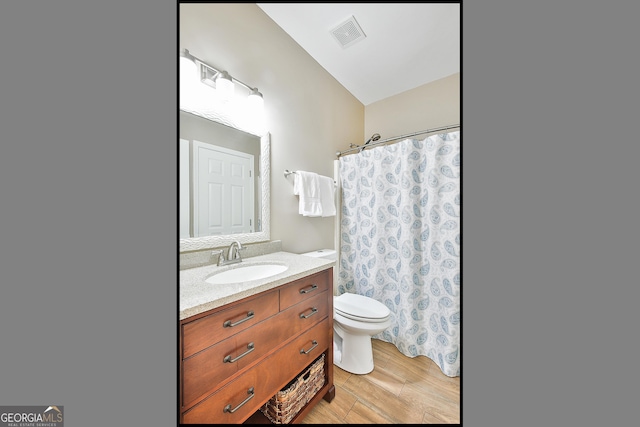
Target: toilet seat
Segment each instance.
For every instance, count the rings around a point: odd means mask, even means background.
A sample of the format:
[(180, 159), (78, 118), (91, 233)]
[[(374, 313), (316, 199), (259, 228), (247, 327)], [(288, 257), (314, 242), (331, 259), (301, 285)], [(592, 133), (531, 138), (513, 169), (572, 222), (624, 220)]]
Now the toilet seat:
[(362, 322), (371, 323), (379, 323), (384, 322), (390, 317), (390, 311), (385, 305), (374, 299), (361, 295), (349, 293), (346, 293), (334, 298), (334, 309), (336, 313), (346, 318)]
[(367, 374), (374, 370), (372, 346), (371, 341), (372, 337), (383, 332), (393, 326), (394, 319), (391, 310), (380, 302), (370, 297), (349, 293), (345, 293), (339, 296), (334, 296), (333, 323), (334, 364), (347, 372), (355, 374)]

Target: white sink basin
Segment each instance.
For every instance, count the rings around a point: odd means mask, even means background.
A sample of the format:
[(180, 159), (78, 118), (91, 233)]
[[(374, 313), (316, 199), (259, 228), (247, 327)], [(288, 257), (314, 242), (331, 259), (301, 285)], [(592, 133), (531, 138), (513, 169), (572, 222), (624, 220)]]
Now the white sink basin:
[(255, 280), (267, 278), (283, 272), (287, 270), (289, 266), (278, 264), (251, 264), (249, 265), (242, 265), (220, 272), (214, 274), (205, 280), (208, 284), (229, 284)]

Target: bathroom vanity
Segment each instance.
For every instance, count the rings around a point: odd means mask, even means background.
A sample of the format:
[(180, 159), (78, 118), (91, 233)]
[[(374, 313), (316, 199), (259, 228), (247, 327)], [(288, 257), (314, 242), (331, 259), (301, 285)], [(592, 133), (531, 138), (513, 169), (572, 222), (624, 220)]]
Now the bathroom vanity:
[(216, 266), (207, 266), (180, 271), (179, 370), (179, 390), (180, 422), (186, 424), (213, 424), (270, 423), (260, 410), (263, 404), (298, 376), (324, 353), (324, 384), (290, 423), (298, 423), (321, 398), (331, 402), (335, 395), (333, 380), (333, 262), (283, 252), (245, 259), (246, 264), (279, 263), (287, 266), (287, 270), (264, 279), (220, 285), (210, 285), (205, 280), (224, 269)]

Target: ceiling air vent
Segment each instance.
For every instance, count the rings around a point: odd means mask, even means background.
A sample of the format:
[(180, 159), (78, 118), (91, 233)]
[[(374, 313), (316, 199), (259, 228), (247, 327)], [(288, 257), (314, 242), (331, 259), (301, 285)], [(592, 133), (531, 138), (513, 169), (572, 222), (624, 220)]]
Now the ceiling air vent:
[(364, 33), (356, 21), (355, 17), (351, 16), (350, 18), (333, 29), (332, 28), (331, 33), (343, 49), (344, 48), (348, 47), (358, 42), (366, 37)]

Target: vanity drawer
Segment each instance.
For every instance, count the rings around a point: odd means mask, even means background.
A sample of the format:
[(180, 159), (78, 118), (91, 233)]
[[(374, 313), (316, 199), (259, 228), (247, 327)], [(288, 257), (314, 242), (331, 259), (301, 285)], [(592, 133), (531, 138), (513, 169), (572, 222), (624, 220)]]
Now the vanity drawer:
[[(214, 423), (235, 424), (242, 423), (256, 411), (270, 398), (290, 381), (292, 371), (299, 372), (316, 359), (329, 345), (331, 327), (329, 318), (325, 318), (322, 322), (305, 332), (288, 345), (247, 371), (235, 380), (231, 382), (184, 414), (183, 423)], [(231, 410), (236, 410), (232, 413), (224, 410), (229, 405)], [(247, 402), (238, 408), (245, 401)]]
[[(333, 351), (332, 340), (332, 329), (333, 327), (331, 318), (325, 318), (322, 322), (302, 334), (278, 353), (279, 362), (288, 366), (285, 370), (298, 372), (303, 370), (326, 350)], [(290, 373), (289, 380), (291, 380)]]
[(317, 323), (329, 315), (328, 295), (328, 291), (324, 291), (318, 294), (289, 308), (282, 313), (286, 315), (289, 333), (289, 337), (296, 335)]
[(218, 386), (217, 385), (238, 371), (238, 363), (228, 363), (222, 362), (227, 355), (235, 355), (237, 350), (236, 337), (231, 337), (203, 351), (202, 351), (183, 361), (183, 398), (183, 407), (186, 407), (194, 403), (197, 399)]
[(234, 305), (230, 308), (221, 309), (207, 316), (182, 325), (183, 339), (183, 358), (186, 358), (243, 330), (244, 330), (277, 313), (279, 309), (278, 291), (276, 290), (249, 299)]
[[(259, 408), (261, 403), (265, 401), (270, 397), (272, 389), (261, 377), (261, 370), (259, 365), (242, 375), (237, 379), (228, 384), (184, 414), (182, 424), (208, 424), (213, 423), (238, 424), (243, 422)], [(224, 409), (229, 405), (229, 409), (235, 411), (232, 413)], [(238, 408), (247, 399), (248, 401)]]
[(297, 280), (281, 288), (280, 293), (280, 309), (282, 310), (297, 303), (328, 289), (332, 279), (331, 274), (332, 269), (328, 269)]

